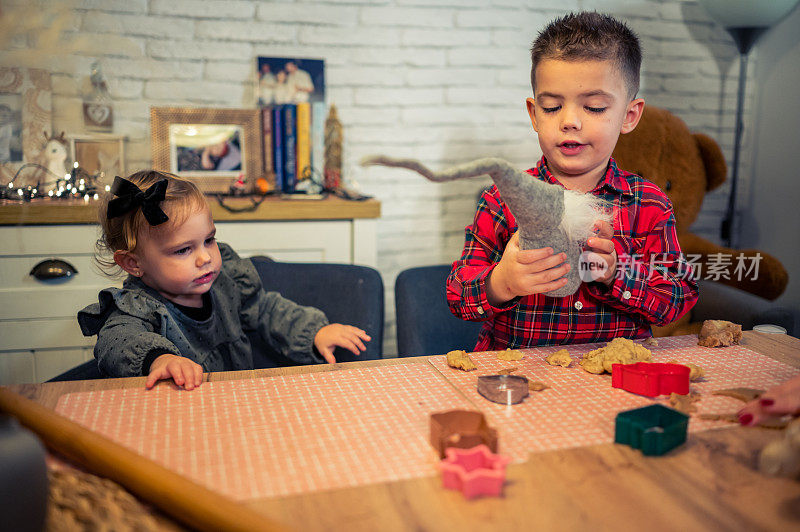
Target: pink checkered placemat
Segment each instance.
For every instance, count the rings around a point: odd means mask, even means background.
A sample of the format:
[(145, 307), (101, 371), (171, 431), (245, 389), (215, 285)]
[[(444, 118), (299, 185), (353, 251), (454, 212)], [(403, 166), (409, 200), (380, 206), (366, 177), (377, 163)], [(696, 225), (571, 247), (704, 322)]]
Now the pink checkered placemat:
[[(583, 370), (577, 363), (582, 355), (606, 344), (602, 343), (523, 349), (525, 356), (522, 360), (513, 362), (498, 360), (495, 352), (469, 354), (479, 369), (469, 372), (449, 368), (444, 356), (430, 358), (430, 362), (452, 383), (486, 414), (489, 423), (499, 430), (501, 453), (509, 455), (516, 461), (525, 460), (529, 451), (542, 451), (613, 442), (615, 417), (618, 412), (659, 402), (668, 405), (666, 397), (653, 399), (612, 388), (610, 375), (593, 375)], [(695, 363), (705, 370), (705, 379), (691, 384), (691, 390), (701, 393), (701, 400), (696, 404), (699, 413), (734, 413), (744, 405), (734, 398), (710, 395), (715, 390), (737, 387), (767, 389), (799, 374), (800, 370), (740, 346), (724, 348), (706, 348), (697, 345), (697, 336), (658, 338), (659, 346), (649, 347), (656, 362), (678, 361)], [(540, 392), (534, 392), (520, 404), (508, 406), (490, 402), (477, 393), (477, 376), (497, 373), (501, 368), (519, 367), (515, 374), (548, 384), (550, 388)], [(569, 367), (551, 366), (544, 360), (547, 355), (566, 347), (575, 362)], [(728, 422), (699, 420), (694, 413), (689, 424), (689, 432), (732, 426)]]
[(435, 475), (437, 455), (428, 442), (430, 412), (473, 407), (428, 364), (421, 363), (243, 380), (204, 383), (200, 388), (189, 392), (162, 385), (148, 392), (143, 388), (72, 393), (61, 397), (55, 411), (209, 488), (239, 500), (270, 497)]

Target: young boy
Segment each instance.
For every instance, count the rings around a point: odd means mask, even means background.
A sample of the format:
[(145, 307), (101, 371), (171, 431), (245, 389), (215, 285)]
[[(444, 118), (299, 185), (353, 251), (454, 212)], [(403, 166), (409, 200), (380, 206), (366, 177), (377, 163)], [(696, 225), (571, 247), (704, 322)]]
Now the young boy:
[(447, 283), (447, 299), (452, 312), (464, 320), (486, 321), (479, 335), (475, 351), (557, 344), (607, 341), (615, 337), (640, 338), (651, 336), (650, 325), (666, 325), (691, 309), (697, 298), (697, 285), (690, 277), (676, 237), (672, 204), (656, 185), (618, 168), (611, 155), (620, 134), (634, 130), (641, 116), (645, 101), (637, 97), (641, 52), (638, 38), (624, 23), (592, 11), (566, 15), (550, 23), (533, 42), (531, 80), (534, 98), (527, 98), (527, 108), (544, 156), (528, 173), (533, 177), (571, 189), (600, 196), (613, 205), (613, 224), (596, 222), (594, 237), (588, 239), (586, 250), (594, 253), (605, 269), (591, 281), (582, 283), (575, 295), (554, 298), (543, 295), (566, 284), (565, 250), (542, 249), (520, 250), (516, 222), (494, 185), (482, 194), (473, 224), (466, 228), (466, 239), (461, 258), (455, 262)]

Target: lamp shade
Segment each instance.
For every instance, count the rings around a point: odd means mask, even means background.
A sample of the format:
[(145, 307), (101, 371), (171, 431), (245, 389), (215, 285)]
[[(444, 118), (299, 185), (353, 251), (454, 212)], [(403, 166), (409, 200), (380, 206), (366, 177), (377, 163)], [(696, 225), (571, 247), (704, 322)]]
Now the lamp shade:
[(699, 2), (712, 17), (725, 28), (740, 28), (744, 27), (757, 28), (769, 28), (792, 10), (799, 0), (699, 0)]

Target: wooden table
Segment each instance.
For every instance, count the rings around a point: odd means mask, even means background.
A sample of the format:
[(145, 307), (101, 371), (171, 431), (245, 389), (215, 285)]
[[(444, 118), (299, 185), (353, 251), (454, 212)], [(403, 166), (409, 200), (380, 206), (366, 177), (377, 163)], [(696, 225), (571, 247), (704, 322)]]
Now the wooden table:
[[(686, 444), (662, 457), (644, 457), (640, 452), (621, 445), (609, 444), (530, 454), (528, 462), (509, 466), (503, 498), (488, 498), (466, 501), (459, 492), (443, 490), (438, 476), (253, 501), (247, 505), (275, 520), (299, 530), (452, 530), (539, 529), (577, 530), (596, 529), (633, 530), (800, 530), (800, 481), (766, 477), (754, 470), (759, 450), (780, 434), (768, 429), (736, 427), (690, 434)], [(61, 395), (72, 392), (143, 386), (145, 377), (13, 386), (9, 388), (52, 409)], [(208, 381), (216, 381), (388, 365), (427, 363), (424, 357), (337, 364), (333, 366), (313, 366), (208, 374)], [(800, 367), (800, 340), (788, 336), (745, 332), (742, 344), (751, 349), (796, 367)]]

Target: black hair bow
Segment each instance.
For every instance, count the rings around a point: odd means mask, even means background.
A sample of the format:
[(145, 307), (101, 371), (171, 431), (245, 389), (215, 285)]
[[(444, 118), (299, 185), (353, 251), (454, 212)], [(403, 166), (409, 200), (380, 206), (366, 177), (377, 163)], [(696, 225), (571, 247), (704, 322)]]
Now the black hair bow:
[(116, 175), (111, 191), (117, 197), (108, 202), (107, 216), (109, 219), (121, 216), (140, 207), (145, 218), (152, 227), (166, 222), (169, 218), (160, 207), (160, 203), (164, 200), (168, 183), (167, 179), (162, 179), (143, 191), (133, 183)]

